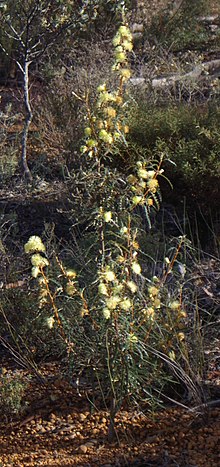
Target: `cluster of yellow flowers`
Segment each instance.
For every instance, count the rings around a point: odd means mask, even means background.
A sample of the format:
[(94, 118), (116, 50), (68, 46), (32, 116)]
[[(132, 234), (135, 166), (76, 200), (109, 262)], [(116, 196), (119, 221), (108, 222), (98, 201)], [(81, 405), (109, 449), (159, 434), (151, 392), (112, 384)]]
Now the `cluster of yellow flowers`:
[(168, 341), (163, 343), (163, 347), (166, 351), (168, 347), (171, 348), (170, 354), (170, 358), (175, 359), (175, 353), (172, 348), (176, 345), (176, 341), (181, 342), (185, 341), (185, 334), (181, 330), (184, 326), (183, 319), (187, 316), (185, 311), (182, 306), (181, 301), (177, 300), (172, 300), (169, 302), (167, 302), (166, 298), (164, 302), (162, 298), (163, 294), (163, 284), (158, 276), (154, 276), (151, 284), (148, 288), (148, 292), (147, 307), (140, 309), (140, 317), (141, 323), (147, 322), (151, 323), (151, 326), (155, 325), (160, 327), (160, 323), (168, 332), (167, 337)]
[[(40, 289), (39, 292), (39, 309), (42, 309), (49, 301), (55, 313), (56, 318), (59, 323), (59, 318), (57, 308), (54, 301), (54, 297), (50, 289), (48, 277), (44, 271), (44, 267), (49, 266), (49, 260), (44, 256), (41, 255), (47, 251), (40, 237), (36, 236), (31, 236), (28, 241), (24, 246), (25, 253), (31, 254), (31, 259), (32, 269), (31, 273), (33, 278), (37, 278)], [(66, 279), (67, 283), (66, 284), (65, 291), (67, 295), (72, 296), (79, 293), (77, 289), (75, 280), (76, 276), (76, 272), (72, 269), (65, 270), (63, 266), (59, 263), (63, 275)], [(54, 316), (47, 318), (47, 324), (49, 328), (53, 327), (55, 320)], [(63, 286), (57, 288), (55, 294), (59, 291), (63, 291)]]
[[(125, 279), (120, 281), (117, 276), (114, 270), (114, 265), (110, 266), (106, 266), (99, 274), (99, 281), (98, 291), (102, 299), (103, 303), (103, 315), (106, 319), (110, 319), (112, 315), (112, 312), (116, 310), (121, 311), (131, 311), (133, 308), (133, 296), (137, 291), (137, 286), (135, 282), (131, 279)], [(138, 265), (138, 270), (135, 274), (140, 274), (141, 270), (140, 265), (135, 261), (136, 268)]]
[(161, 305), (160, 292), (160, 287), (156, 277), (155, 278), (155, 284), (152, 285), (148, 287), (148, 300), (147, 307), (142, 309), (141, 312), (141, 316), (142, 322), (144, 321), (148, 321), (152, 323), (156, 322), (155, 311), (159, 309), (160, 309)]
[(30, 253), (32, 256), (31, 255), (32, 273), (32, 277), (37, 278), (43, 269), (45, 267), (49, 265), (49, 261), (43, 256), (39, 253), (45, 253), (46, 249), (40, 237), (36, 236), (31, 236), (26, 244), (25, 243), (24, 249), (26, 253)]
[[(24, 246), (25, 253), (31, 254), (31, 260), (32, 268), (31, 273), (33, 278), (38, 278), (38, 283), (40, 288), (39, 295), (39, 309), (43, 308), (48, 302), (48, 291), (47, 289), (48, 281), (44, 273), (44, 268), (50, 264), (48, 260), (45, 256), (41, 256), (43, 252), (45, 254), (46, 249), (40, 237), (36, 236), (31, 236), (28, 241)], [(54, 318), (48, 318), (48, 327), (52, 328), (54, 323)]]
[(131, 75), (128, 65), (127, 53), (131, 51), (133, 47), (132, 42), (132, 35), (128, 27), (123, 24), (119, 29), (113, 40), (113, 44), (115, 48), (115, 62), (112, 68), (114, 71), (118, 73), (119, 79), (118, 89), (114, 91), (110, 92), (105, 82), (97, 87), (97, 109), (95, 115), (93, 115), (89, 107), (88, 110), (88, 125), (85, 129), (85, 145), (81, 147), (81, 152), (86, 153), (91, 157), (96, 156), (98, 153), (100, 148), (103, 143), (109, 146), (120, 140), (124, 140), (125, 136), (129, 131), (128, 126), (119, 121), (119, 109), (123, 104), (123, 86), (130, 77)]
[(113, 66), (113, 71), (118, 71), (123, 82), (125, 82), (129, 79), (131, 75), (130, 70), (128, 67), (128, 62), (127, 53), (132, 51), (133, 47), (132, 39), (132, 35), (127, 25), (121, 25), (113, 40), (113, 45), (115, 48), (115, 63)]
[(159, 185), (157, 177), (163, 173), (163, 169), (149, 170), (146, 169), (146, 163), (139, 161), (137, 163), (137, 174), (136, 176), (132, 174), (128, 176), (128, 181), (131, 185), (131, 189), (134, 194), (132, 201), (134, 206), (139, 205), (143, 205), (152, 206), (154, 203), (154, 194), (159, 190)]
[(185, 335), (183, 331), (177, 332), (177, 331), (181, 329), (183, 325), (183, 321), (187, 316), (186, 312), (183, 308), (181, 302), (177, 300), (172, 300), (168, 305), (169, 309), (172, 313), (172, 325), (175, 336), (176, 334), (177, 340), (182, 343), (185, 339)]
[(67, 285), (66, 283), (65, 291), (67, 295), (72, 296), (79, 292), (77, 288), (75, 278), (76, 280), (76, 274), (75, 270), (71, 269), (64, 270), (63, 268), (63, 273), (65, 276), (67, 280)]

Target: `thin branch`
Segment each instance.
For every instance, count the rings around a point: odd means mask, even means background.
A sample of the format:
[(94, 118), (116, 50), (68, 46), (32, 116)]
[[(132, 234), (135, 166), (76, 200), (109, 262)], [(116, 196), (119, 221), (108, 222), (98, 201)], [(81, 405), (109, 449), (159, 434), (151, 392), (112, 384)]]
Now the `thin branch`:
[[(25, 45), (21, 38), (21, 34), (19, 34), (13, 26), (10, 21), (6, 20), (6, 23), (8, 26), (12, 31), (15, 35), (14, 39), (18, 40), (22, 46), (23, 47), (25, 47)], [(7, 31), (4, 32), (7, 33)]]

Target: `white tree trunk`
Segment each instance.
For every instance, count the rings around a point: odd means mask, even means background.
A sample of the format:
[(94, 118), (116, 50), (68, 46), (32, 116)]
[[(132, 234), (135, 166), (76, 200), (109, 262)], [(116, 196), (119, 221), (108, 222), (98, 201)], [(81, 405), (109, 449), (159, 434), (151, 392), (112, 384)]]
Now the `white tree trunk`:
[(30, 103), (29, 86), (29, 68), (30, 62), (26, 61), (25, 60), (23, 71), (23, 84), (24, 98), (25, 110), (26, 112), (24, 126), (22, 136), (22, 146), (21, 163), (24, 174), (26, 178), (30, 181), (32, 181), (32, 175), (28, 165), (27, 158), (27, 143), (28, 139), (29, 129), (33, 116), (33, 115)]

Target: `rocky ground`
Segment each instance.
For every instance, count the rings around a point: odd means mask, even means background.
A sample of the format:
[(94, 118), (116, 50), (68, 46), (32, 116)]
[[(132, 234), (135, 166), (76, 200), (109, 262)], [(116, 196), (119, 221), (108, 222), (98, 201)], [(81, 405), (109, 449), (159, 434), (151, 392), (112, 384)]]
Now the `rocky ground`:
[[(86, 467), (132, 466), (183, 467), (215, 467), (220, 466), (219, 438), (220, 434), (220, 399), (205, 407), (192, 409), (175, 405), (168, 407), (153, 414), (139, 408), (133, 409), (124, 408), (116, 417), (116, 424), (117, 440), (111, 444), (107, 441), (109, 418), (108, 412), (104, 409), (96, 410), (89, 401), (91, 397), (90, 387), (76, 387), (60, 376), (60, 369), (58, 363), (41, 364), (40, 371), (45, 383), (41, 384), (36, 377), (32, 377), (28, 385), (24, 399), (28, 404), (22, 414), (9, 420), (6, 416), (1, 418), (0, 429), (0, 467), (29, 467), (37, 465), (59, 467), (71, 466)], [(216, 367), (210, 366), (209, 378), (216, 390), (220, 390), (220, 373), (217, 363)], [(27, 371), (3, 367), (1, 372), (9, 377), (13, 374), (22, 374), (24, 380), (28, 375)]]

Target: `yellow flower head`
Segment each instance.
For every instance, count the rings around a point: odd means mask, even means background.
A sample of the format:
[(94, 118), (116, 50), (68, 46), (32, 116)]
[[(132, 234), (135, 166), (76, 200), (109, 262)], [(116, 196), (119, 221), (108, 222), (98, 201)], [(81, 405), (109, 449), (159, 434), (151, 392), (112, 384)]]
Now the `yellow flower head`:
[(132, 51), (133, 47), (133, 45), (131, 41), (127, 40), (123, 40), (123, 46), (125, 50), (129, 52)]
[(123, 235), (126, 235), (128, 232), (128, 228), (125, 226), (124, 226), (120, 229), (120, 233)]
[(33, 278), (37, 278), (41, 271), (40, 271), (39, 267), (34, 266), (33, 268), (32, 266), (31, 274)]
[(71, 269), (67, 269), (69, 270), (66, 270), (66, 276), (71, 279), (72, 279), (76, 278), (76, 274), (75, 270)]
[(127, 181), (131, 184), (133, 184), (137, 183), (138, 180), (137, 179), (133, 174), (131, 174), (127, 177)]
[(156, 193), (157, 189), (159, 184), (157, 179), (152, 179), (154, 178), (150, 179), (147, 183), (147, 185), (149, 189), (152, 193)]
[(106, 103), (111, 101), (114, 102), (115, 100), (115, 96), (112, 94), (106, 91), (102, 93), (101, 93), (99, 97), (99, 101), (100, 105), (102, 103)]
[(178, 338), (181, 343), (185, 338), (185, 336), (183, 332), (179, 332), (181, 333), (178, 333)]
[(34, 267), (42, 268), (49, 265), (49, 261), (47, 260), (48, 259), (43, 257), (38, 253), (34, 254), (33, 254), (31, 258), (31, 262)]
[(137, 291), (137, 285), (132, 281), (128, 281), (127, 284), (127, 286), (133, 294), (134, 293)]
[(101, 129), (99, 133), (99, 138), (106, 143), (111, 144), (113, 142), (113, 138), (111, 134), (106, 131), (105, 129)]
[(123, 52), (116, 52), (116, 53), (115, 57), (117, 62), (120, 63), (122, 63), (126, 61), (126, 54)]
[(119, 296), (118, 295), (114, 295), (106, 299), (106, 303), (107, 307), (109, 310), (113, 310), (117, 307), (121, 300)]
[(117, 263), (122, 264), (126, 261), (125, 257), (122, 255), (118, 255), (116, 259)]
[(84, 145), (80, 147), (80, 151), (83, 155), (84, 154), (88, 151), (88, 147), (85, 145)]
[(138, 250), (140, 247), (139, 243), (135, 240), (133, 240), (132, 245), (134, 249)]
[(85, 136), (90, 136), (92, 133), (92, 129), (90, 127), (86, 127), (84, 131), (85, 132)]
[(147, 201), (148, 206), (153, 206), (153, 199), (152, 198), (148, 198)]
[(130, 299), (128, 298), (126, 298), (120, 302), (120, 308), (125, 311), (129, 311), (131, 308), (132, 304)]
[(156, 309), (159, 309), (161, 306), (161, 302), (159, 298), (155, 298), (153, 304)]
[(148, 171), (145, 169), (141, 167), (142, 168), (139, 168), (138, 172), (138, 176), (143, 179), (147, 179), (149, 178), (148, 175)]
[(158, 288), (154, 286), (150, 286), (148, 289), (149, 296), (152, 297), (156, 297), (158, 295), (159, 291), (159, 290)]
[(180, 307), (180, 303), (178, 301), (174, 301), (169, 304), (169, 308), (174, 311), (179, 309)]
[(107, 282), (110, 282), (115, 280), (116, 279), (115, 274), (111, 269), (107, 269), (104, 273), (104, 277)]
[(97, 125), (98, 129), (102, 129), (104, 125), (102, 120), (99, 120), (97, 123)]
[(181, 318), (186, 318), (187, 317), (187, 313), (183, 310), (181, 310), (178, 315), (180, 319)]
[(40, 299), (39, 302), (39, 309), (43, 309), (48, 302), (48, 301), (46, 297), (44, 297)]
[(153, 320), (154, 316), (155, 316), (155, 312), (153, 307), (149, 307), (149, 308), (142, 310), (143, 314), (146, 316), (147, 316), (148, 319)]
[(123, 98), (122, 97), (118, 95), (117, 97), (116, 95), (116, 100), (115, 101), (117, 105), (121, 105), (123, 102)]
[(118, 32), (120, 35), (121, 36), (124, 38), (129, 39), (127, 40), (132, 40), (132, 35), (128, 27), (124, 25), (121, 25), (118, 31)]
[(101, 295), (105, 295), (108, 296), (108, 292), (107, 288), (105, 284), (101, 282), (98, 287), (98, 290)]
[(120, 52), (118, 53), (123, 52), (123, 48), (122, 45), (118, 45), (115, 50), (116, 54), (118, 52)]
[(121, 293), (123, 289), (123, 285), (121, 283), (117, 284), (117, 285), (113, 287), (113, 293), (116, 295)]
[(106, 83), (102, 83), (104, 84), (99, 85), (97, 89), (98, 92), (101, 93), (106, 91)]
[(131, 77), (131, 73), (129, 69), (123, 68), (121, 68), (120, 73), (121, 76), (127, 80)]
[(112, 42), (114, 47), (115, 47), (119, 46), (121, 41), (121, 37), (119, 33), (117, 33), (113, 39), (113, 40)]
[(105, 112), (109, 117), (114, 118), (116, 117), (116, 110), (112, 107), (110, 106), (106, 108), (105, 111)]
[(175, 353), (173, 350), (169, 352), (169, 358), (173, 361), (175, 361), (176, 358)]
[(132, 200), (133, 204), (136, 205), (140, 204), (143, 200), (144, 198), (141, 196), (137, 195), (133, 197)]
[(105, 213), (104, 211), (103, 217), (105, 222), (107, 223), (111, 221), (112, 219), (112, 212), (110, 211), (106, 211)]
[(97, 146), (98, 144), (98, 142), (97, 141), (93, 139), (89, 139), (87, 142), (88, 149), (89, 148), (93, 148)]
[(89, 315), (89, 311), (86, 307), (82, 307), (80, 311), (80, 315), (83, 319), (84, 316), (88, 316)]
[(71, 282), (71, 281), (67, 283), (66, 287), (66, 291), (67, 295), (72, 296), (76, 293), (76, 288), (74, 282)]
[(52, 316), (46, 319), (47, 326), (50, 328), (48, 329), (52, 329), (54, 325), (55, 321), (55, 318)]
[(40, 237), (38, 236), (31, 236), (28, 241), (25, 245), (24, 247), (25, 253), (31, 253), (35, 251), (44, 252), (45, 252), (46, 249)]
[(131, 332), (128, 337), (129, 342), (133, 344), (138, 342), (138, 340), (137, 336), (133, 335), (135, 334)]
[(109, 309), (107, 308), (105, 308), (102, 310), (104, 318), (106, 319), (110, 319), (111, 315), (111, 313)]
[(137, 262), (133, 262), (132, 265), (132, 269), (135, 274), (140, 275), (141, 273), (141, 267), (139, 263)]

